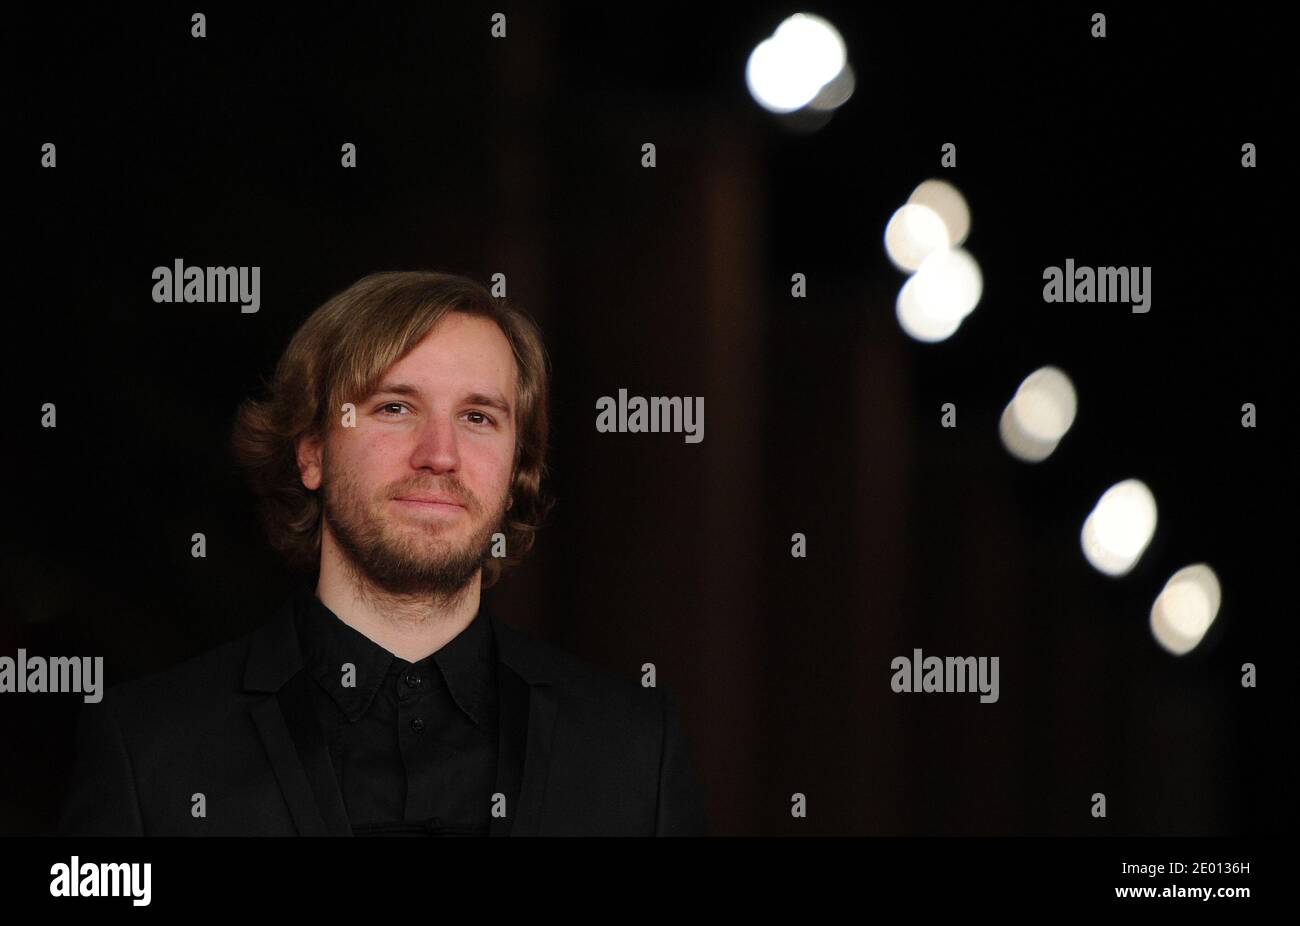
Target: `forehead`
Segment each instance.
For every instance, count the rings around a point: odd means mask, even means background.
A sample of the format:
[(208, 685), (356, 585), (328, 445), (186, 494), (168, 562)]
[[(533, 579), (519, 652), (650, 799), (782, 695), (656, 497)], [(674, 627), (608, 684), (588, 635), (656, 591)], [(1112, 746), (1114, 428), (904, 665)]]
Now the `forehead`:
[(513, 404), (517, 375), (513, 352), (507, 339), (495, 322), (486, 318), (453, 312), (440, 321), (408, 354), (392, 366), (381, 380), (381, 384), (397, 380), (418, 385), (426, 392), (465, 391), (496, 391)]

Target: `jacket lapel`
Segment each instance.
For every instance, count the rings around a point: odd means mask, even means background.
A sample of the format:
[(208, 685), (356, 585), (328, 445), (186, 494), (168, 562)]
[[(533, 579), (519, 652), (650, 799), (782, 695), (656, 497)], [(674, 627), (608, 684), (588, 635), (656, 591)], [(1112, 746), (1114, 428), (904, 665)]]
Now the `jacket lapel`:
[(493, 629), (497, 650), (497, 669), (499, 700), (499, 741), (496, 791), (507, 796), (506, 817), (491, 819), (490, 836), (540, 836), (545, 793), (551, 762), (552, 746), (558, 699), (546, 666), (538, 660), (535, 646), (530, 639), (507, 624), (489, 609), (483, 608)]
[(278, 783), (288, 805), (298, 834), (303, 836), (350, 835), (350, 829), (346, 825), (341, 833), (326, 820), (284, 719), (277, 696), (270, 695), (250, 712), (266, 749)]
[(322, 732), (309, 696), (310, 677), (302, 670), (302, 659), (293, 618), (292, 601), (287, 602), (273, 620), (254, 634), (245, 670), (244, 690), (267, 695), (250, 711), (299, 835), (351, 835), (351, 828)]
[[(266, 694), (250, 711), (299, 835), (351, 836), (352, 832), (324, 737), (310, 698), (310, 678), (303, 668), (290, 598), (272, 620), (253, 634), (244, 673), (244, 692)], [(496, 646), (499, 705), (496, 791), (506, 795), (506, 817), (491, 819), (489, 835), (541, 835), (541, 823), (558, 701), (551, 675), (531, 639), (504, 622), (491, 609), (481, 608), (493, 631)]]

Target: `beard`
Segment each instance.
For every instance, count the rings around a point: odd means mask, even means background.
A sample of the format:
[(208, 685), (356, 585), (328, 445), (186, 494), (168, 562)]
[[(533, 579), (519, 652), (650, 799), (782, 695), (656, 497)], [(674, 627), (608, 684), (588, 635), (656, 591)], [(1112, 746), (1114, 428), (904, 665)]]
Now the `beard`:
[[(493, 533), (500, 529), (507, 506), (507, 498), (500, 499), (489, 517), (484, 517), (485, 507), (453, 475), (436, 484), (419, 482), (383, 490), (368, 500), (349, 471), (332, 473), (327, 454), (323, 462), (324, 518), (348, 566), (356, 587), (383, 597), (417, 599), (449, 604), (459, 601), (481, 569)], [(471, 528), (466, 539), (458, 543), (456, 537), (466, 530), (462, 520), (400, 515), (390, 501), (408, 493), (445, 492), (464, 505)]]

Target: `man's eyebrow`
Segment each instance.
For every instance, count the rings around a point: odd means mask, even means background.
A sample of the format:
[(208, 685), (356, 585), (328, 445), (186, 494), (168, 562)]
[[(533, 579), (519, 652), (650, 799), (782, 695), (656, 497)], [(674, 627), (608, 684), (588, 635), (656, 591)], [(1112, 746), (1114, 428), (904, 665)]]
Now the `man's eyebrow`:
[[(490, 394), (478, 392), (473, 392), (464, 397), (465, 402), (484, 405), (497, 409), (507, 416), (511, 415), (512, 411), (507, 401), (498, 394)], [(383, 383), (373, 391), (372, 396), (391, 394), (421, 397), (423, 392), (419, 387), (412, 384), (400, 382)]]
[(465, 399), (468, 403), (486, 405), (497, 409), (507, 416), (511, 416), (511, 409), (508, 403), (497, 394), (471, 393)]
[(377, 387), (370, 395), (376, 396), (383, 394), (393, 394), (417, 396), (421, 396), (421, 391), (418, 387), (411, 384), (403, 383), (384, 383)]

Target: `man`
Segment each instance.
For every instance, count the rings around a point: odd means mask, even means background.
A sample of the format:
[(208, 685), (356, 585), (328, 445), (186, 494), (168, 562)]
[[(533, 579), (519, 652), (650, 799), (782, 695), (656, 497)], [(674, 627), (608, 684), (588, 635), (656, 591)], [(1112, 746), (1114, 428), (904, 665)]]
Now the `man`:
[(85, 706), (78, 725), (78, 760), (59, 826), (64, 834), (359, 835), (703, 835), (708, 824), (677, 703), (666, 688), (644, 688), (512, 629), (480, 601), (480, 593), (526, 553), (551, 503), (541, 492), (547, 440), (548, 364), (540, 334), (529, 318), (466, 277), (434, 273), (380, 273), (366, 277), (321, 306), (296, 333), (277, 367), (265, 400), (245, 402), (236, 417), (231, 444), (254, 489), (271, 545), (310, 576), (261, 629), (159, 674), (111, 687), (99, 704)]

